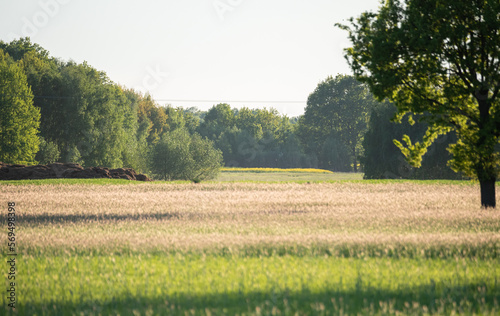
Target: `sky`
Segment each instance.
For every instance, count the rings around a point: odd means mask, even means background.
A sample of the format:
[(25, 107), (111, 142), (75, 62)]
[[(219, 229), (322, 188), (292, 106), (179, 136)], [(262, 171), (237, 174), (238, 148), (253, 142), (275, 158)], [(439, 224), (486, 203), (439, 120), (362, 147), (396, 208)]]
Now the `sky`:
[(144, 0), (140, 1), (116, 0), (0, 0), (0, 40), (7, 42), (26, 36), (49, 51), (51, 55), (66, 61), (86, 62), (97, 69), (106, 72), (111, 80), (126, 87), (149, 93), (160, 104), (187, 107), (195, 106), (206, 111), (215, 104), (225, 102), (236, 108), (274, 108), (291, 118), (303, 114), (307, 99), (319, 83), (329, 76), (352, 74), (343, 55), (343, 49), (349, 45), (346, 32), (334, 27), (335, 23), (348, 23), (349, 17), (356, 17), (365, 11), (376, 11), (381, 0), (204, 0)]

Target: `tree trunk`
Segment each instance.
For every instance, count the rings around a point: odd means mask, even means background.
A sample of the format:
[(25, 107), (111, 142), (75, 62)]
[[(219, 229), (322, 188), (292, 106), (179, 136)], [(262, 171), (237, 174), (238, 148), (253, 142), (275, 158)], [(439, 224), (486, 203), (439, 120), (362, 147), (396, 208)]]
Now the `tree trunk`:
[(481, 202), (482, 207), (485, 208), (491, 207), (494, 208), (496, 207), (496, 200), (495, 183), (495, 179), (489, 179), (487, 180), (480, 180)]
[(356, 173), (358, 172), (357, 165), (356, 149), (354, 145), (353, 150), (354, 164), (353, 168), (354, 166), (354, 172)]
[(495, 185), (497, 172), (493, 166), (496, 166), (495, 155), (495, 149), (494, 145), (499, 141), (494, 138), (491, 128), (492, 124), (490, 112), (491, 104), (488, 99), (488, 90), (482, 89), (476, 91), (476, 98), (478, 103), (480, 115), (478, 137), (476, 149), (480, 157), (479, 162), (479, 166), (477, 170), (477, 175), (480, 182), (481, 198), (481, 204), (483, 208), (496, 207)]

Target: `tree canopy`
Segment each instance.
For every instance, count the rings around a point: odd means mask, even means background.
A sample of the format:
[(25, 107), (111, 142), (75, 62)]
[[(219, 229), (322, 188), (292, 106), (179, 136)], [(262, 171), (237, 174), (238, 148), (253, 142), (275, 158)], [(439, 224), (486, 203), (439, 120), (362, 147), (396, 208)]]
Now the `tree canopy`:
[(315, 167), (315, 160), (305, 153), (295, 134), (295, 127), (287, 116), (281, 115), (274, 109), (252, 109), (245, 107), (239, 109), (231, 108), (229, 104), (222, 103), (214, 106), (208, 110), (198, 128), (200, 134), (214, 141), (215, 146), (222, 151), (225, 164), (229, 166), (250, 167), (279, 167), (283, 168), (304, 167)]
[[(362, 155), (361, 167), (369, 163), (383, 165), (376, 159), (380, 148), (368, 143), (361, 146), (365, 133), (370, 109), (374, 102), (366, 86), (350, 76), (339, 75), (322, 81), (310, 95), (306, 112), (302, 117), (289, 118), (272, 108), (234, 108), (224, 103), (214, 105), (207, 111), (158, 104), (150, 94), (143, 94), (114, 83), (107, 75), (86, 63), (65, 62), (53, 57), (44, 49), (26, 37), (9, 43), (0, 42), (1, 59), (0, 85), (1, 89), (0, 160), (11, 163), (33, 163), (72, 162), (87, 166), (114, 167), (129, 167), (157, 178), (203, 180), (215, 177), (221, 166), (297, 168), (322, 168), (340, 171), (358, 171), (358, 157)], [(386, 117), (383, 108), (375, 105), (376, 117)], [(391, 143), (383, 148), (394, 147), (383, 154), (392, 155), (396, 147)], [(383, 126), (389, 133), (392, 128)], [(421, 173), (413, 172), (419, 178)]]
[(472, 177), (478, 178), (481, 185), (481, 204), (485, 207), (496, 207), (495, 184), (499, 169), (500, 156), (496, 150), (500, 135), (500, 111), (498, 95), (500, 90), (500, 1), (487, 0), (458, 1), (454, 0), (387, 0), (376, 13), (366, 12), (356, 19), (351, 19), (351, 26), (339, 26), (348, 31), (352, 46), (346, 50), (346, 57), (357, 79), (368, 84), (374, 95), (380, 100), (388, 98), (397, 106), (400, 116), (406, 113), (429, 114), (423, 117), (429, 122), (429, 127), (422, 141), (413, 143), (408, 136), (402, 137), (405, 144), (397, 143), (409, 161), (415, 166), (419, 166), (428, 147), (439, 135), (455, 130), (458, 141), (448, 147), (454, 157), (449, 161), (452, 168)]
[(341, 171), (358, 171), (358, 156), (361, 150), (361, 142), (368, 123), (368, 115), (375, 102), (367, 87), (351, 76), (338, 75), (334, 77), (330, 77), (318, 84), (314, 92), (309, 95), (304, 115), (299, 119), (298, 134), (303, 144), (307, 150), (315, 153), (319, 159), (321, 167), (332, 170)]
[(87, 63), (64, 62), (50, 56), (48, 52), (38, 45), (31, 42), (29, 38), (23, 38), (9, 43), (0, 42), (0, 122), (0, 160), (9, 163), (38, 163), (50, 163), (55, 161), (80, 163), (84, 166), (119, 167), (130, 167), (146, 173), (151, 173), (160, 167), (155, 165), (161, 159), (152, 159), (157, 144), (163, 139), (177, 135), (173, 131), (187, 128), (193, 139), (191, 147), (198, 157), (204, 153), (215, 162), (209, 165), (200, 159), (184, 159), (189, 165), (178, 165), (186, 170), (174, 170), (179, 174), (193, 169), (196, 163), (205, 171), (195, 176), (201, 179), (212, 177), (220, 170), (220, 160), (210, 149), (217, 153), (210, 142), (194, 136), (198, 122), (192, 114), (186, 113), (181, 109), (160, 106), (150, 95), (144, 95), (116, 84), (103, 72), (94, 68)]
[(35, 156), (38, 151), (39, 141), (37, 136), (40, 123), (40, 110), (33, 105), (33, 94), (28, 84), (26, 76), (23, 70), (22, 63), (18, 63), (11, 59), (11, 57), (0, 48), (0, 161), (8, 163), (25, 163), (30, 164), (35, 162)]
[(405, 134), (413, 138), (422, 138), (428, 128), (428, 124), (424, 121), (419, 121), (418, 115), (415, 122), (412, 124), (406, 119), (408, 115), (404, 117), (400, 123), (391, 121), (398, 109), (392, 103), (387, 101), (382, 103), (378, 103), (372, 110), (369, 120), (369, 127), (365, 134), (362, 142), (364, 151), (361, 158), (365, 179), (454, 179), (459, 180), (463, 178), (461, 174), (453, 171), (446, 163), (450, 158), (450, 154), (445, 148), (456, 141), (456, 136), (453, 132), (447, 135), (442, 135), (429, 147), (428, 151), (423, 158), (421, 166), (417, 168), (412, 167), (406, 160), (402, 152), (394, 143), (394, 139), (401, 139)]

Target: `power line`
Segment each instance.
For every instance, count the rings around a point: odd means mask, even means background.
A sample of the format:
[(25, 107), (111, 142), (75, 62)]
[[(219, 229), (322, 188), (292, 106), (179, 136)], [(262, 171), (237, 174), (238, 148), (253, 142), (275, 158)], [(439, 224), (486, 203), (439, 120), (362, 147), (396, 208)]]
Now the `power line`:
[(207, 102), (217, 102), (222, 103), (220, 102), (231, 103), (279, 103), (302, 104), (307, 102), (305, 101), (294, 101), (288, 100), (284, 101), (272, 100), (222, 100), (192, 100), (172, 99), (154, 99), (155, 101), (162, 102), (190, 102), (194, 103)]
[[(303, 104), (307, 102), (305, 101), (283, 100), (284, 101), (276, 100), (226, 100), (222, 99), (216, 100), (202, 100), (180, 99), (153, 99), (154, 101), (159, 102), (172, 102), (195, 103), (257, 103), (288, 104)], [(71, 96), (39, 96), (35, 95), (34, 98), (53, 99), (72, 99), (77, 97)]]

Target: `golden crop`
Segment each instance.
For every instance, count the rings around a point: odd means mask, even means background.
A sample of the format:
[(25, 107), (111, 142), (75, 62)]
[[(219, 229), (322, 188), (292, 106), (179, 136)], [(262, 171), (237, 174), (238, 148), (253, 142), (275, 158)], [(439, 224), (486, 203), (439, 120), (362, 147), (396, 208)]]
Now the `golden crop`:
[(288, 183), (265, 184), (261, 183), (154, 184), (122, 185), (46, 185), (2, 186), (2, 205), (14, 200), (18, 206), (20, 249), (78, 249), (116, 247), (127, 247), (135, 250), (148, 249), (171, 250), (228, 248), (234, 250), (261, 245), (284, 245), (309, 247), (314, 244), (334, 248), (340, 246), (378, 246), (389, 249), (403, 245), (417, 245), (421, 247), (464, 245), (475, 246), (500, 244), (500, 212), (478, 208), (478, 187), (470, 185), (426, 185), (410, 183), (379, 184), (339, 182), (306, 184)]

